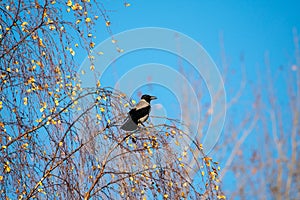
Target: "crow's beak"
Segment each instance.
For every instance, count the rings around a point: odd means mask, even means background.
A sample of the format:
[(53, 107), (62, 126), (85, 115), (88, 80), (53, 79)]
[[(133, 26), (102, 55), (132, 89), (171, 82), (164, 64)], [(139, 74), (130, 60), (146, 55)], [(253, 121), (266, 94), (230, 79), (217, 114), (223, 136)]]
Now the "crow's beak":
[(151, 100), (154, 100), (158, 98), (154, 96), (151, 96)]

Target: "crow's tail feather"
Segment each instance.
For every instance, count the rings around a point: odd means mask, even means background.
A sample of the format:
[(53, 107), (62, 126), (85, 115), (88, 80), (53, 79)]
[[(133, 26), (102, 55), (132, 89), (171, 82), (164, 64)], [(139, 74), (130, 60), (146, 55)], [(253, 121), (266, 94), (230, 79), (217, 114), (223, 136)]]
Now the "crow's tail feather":
[(121, 130), (122, 129), (126, 131), (133, 131), (137, 129), (138, 127), (139, 126), (135, 123), (134, 122), (129, 116), (125, 123), (121, 126)]

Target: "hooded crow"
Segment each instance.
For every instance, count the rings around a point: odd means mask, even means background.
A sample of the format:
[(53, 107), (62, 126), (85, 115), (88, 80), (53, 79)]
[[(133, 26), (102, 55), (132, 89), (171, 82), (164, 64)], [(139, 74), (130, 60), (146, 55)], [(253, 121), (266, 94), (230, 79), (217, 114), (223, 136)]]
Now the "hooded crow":
[(143, 122), (144, 122), (148, 119), (151, 108), (150, 101), (158, 98), (154, 97), (156, 96), (151, 96), (146, 94), (142, 96), (140, 101), (135, 107), (130, 110), (128, 114), (128, 118), (126, 122), (120, 128), (126, 131), (131, 131), (136, 130), (139, 124), (141, 124), (144, 126)]

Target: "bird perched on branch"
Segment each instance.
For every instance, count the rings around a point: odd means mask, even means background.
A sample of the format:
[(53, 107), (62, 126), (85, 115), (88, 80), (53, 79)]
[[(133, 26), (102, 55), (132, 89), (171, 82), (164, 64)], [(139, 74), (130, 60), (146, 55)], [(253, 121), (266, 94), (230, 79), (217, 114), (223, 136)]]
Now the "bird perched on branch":
[(144, 126), (143, 122), (144, 122), (148, 119), (151, 108), (150, 101), (158, 98), (156, 97), (145, 94), (145, 95), (142, 96), (140, 101), (135, 107), (130, 110), (128, 114), (128, 118), (126, 122), (120, 128), (126, 131), (133, 131), (137, 129), (139, 124), (143, 125)]

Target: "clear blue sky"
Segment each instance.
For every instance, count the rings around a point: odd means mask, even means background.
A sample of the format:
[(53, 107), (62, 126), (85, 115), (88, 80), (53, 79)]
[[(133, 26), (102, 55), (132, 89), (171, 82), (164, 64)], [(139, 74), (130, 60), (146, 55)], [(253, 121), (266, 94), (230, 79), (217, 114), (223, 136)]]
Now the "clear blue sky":
[(280, 64), (286, 60), (285, 53), (291, 53), (293, 48), (292, 35), (292, 28), (296, 27), (299, 31), (300, 27), (300, 1), (269, 1), (265, 0), (243, 1), (211, 1), (192, 0), (186, 1), (160, 1), (156, 0), (152, 1), (141, 0), (139, 1), (128, 1), (132, 5), (126, 9), (121, 3), (114, 1), (105, 1), (104, 3), (108, 8), (117, 12), (108, 13), (111, 19), (113, 32), (119, 32), (134, 28), (149, 26), (156, 26), (168, 28), (176, 30), (186, 34), (200, 42), (216, 61), (219, 59), (220, 44), (219, 39), (219, 33), (222, 31), (224, 35), (224, 40), (227, 54), (232, 56), (232, 60), (240, 58), (234, 58), (243, 51), (249, 61), (256, 62), (261, 61), (265, 51), (269, 50), (272, 57), (277, 58)]
[[(225, 87), (227, 91), (227, 101), (230, 101), (231, 96), (237, 89), (237, 85), (241, 79), (240, 72), (240, 55), (244, 54), (248, 83), (250, 84), (257, 81), (257, 73), (265, 74), (267, 70), (264, 64), (265, 53), (269, 52), (272, 75), (276, 76), (276, 72), (281, 67), (289, 69), (294, 62), (294, 47), (292, 30), (295, 28), (300, 32), (300, 1), (257, 0), (251, 1), (221, 1), (209, 0), (205, 1), (199, 0), (178, 1), (170, 0), (161, 1), (157, 0), (141, 0), (137, 1), (131, 0), (126, 1), (132, 5), (126, 8), (121, 1), (106, 0), (103, 3), (106, 9), (111, 11), (107, 13), (111, 22), (111, 28), (114, 34), (134, 28), (153, 27), (159, 27), (173, 29), (187, 35), (200, 43), (210, 55), (220, 69), (221, 73), (226, 73), (220, 66), (221, 62), (220, 45), (220, 33), (223, 34), (226, 55), (230, 71), (227, 75), (229, 80)], [(169, 55), (163, 54), (157, 54), (150, 51), (138, 54), (134, 57), (130, 55), (113, 64), (111, 69), (107, 73), (107, 79), (104, 83), (104, 86), (113, 86), (118, 79), (125, 73), (133, 67), (142, 64), (152, 62), (158, 62), (172, 66), (176, 69), (176, 63)], [(159, 96), (158, 102), (168, 109), (167, 114), (173, 115), (171, 110), (177, 107), (172, 104), (167, 108), (169, 98), (172, 94), (158, 86), (141, 87), (142, 93), (151, 93)], [(99, 27), (99, 35), (97, 35), (97, 42), (100, 42), (108, 37), (104, 30), (103, 25)], [(249, 87), (243, 95), (243, 98), (250, 96), (251, 88)], [(285, 87), (280, 81), (277, 83), (278, 89)], [(284, 102), (285, 98), (284, 93), (279, 97)], [(225, 188), (230, 186), (225, 183)], [(237, 112), (237, 117), (241, 114)]]
[[(258, 69), (264, 68), (265, 53), (269, 52), (271, 66), (277, 69), (281, 66), (286, 67), (286, 63), (293, 64), (294, 49), (292, 28), (296, 27), (300, 32), (300, 1), (269, 1), (265, 0), (245, 1), (209, 1), (196, 0), (182, 1), (152, 1), (140, 0), (138, 1), (127, 1), (132, 5), (126, 8), (120, 1), (104, 1), (104, 6), (109, 10), (106, 14), (110, 17), (112, 33), (117, 33), (135, 28), (149, 27), (153, 26), (173, 29), (189, 36), (197, 41), (204, 47), (219, 67), (221, 65), (220, 42), (220, 33), (223, 33), (224, 42), (227, 58), (227, 62), (231, 70), (238, 74), (240, 70), (240, 56), (242, 53), (245, 57), (248, 79), (254, 81), (256, 77)], [(98, 43), (107, 37), (100, 24), (97, 39)], [(123, 74), (114, 73), (116, 81)], [(141, 59), (140, 64), (149, 62)], [(237, 79), (232, 81), (240, 81), (238, 76)], [(233, 91), (234, 86), (230, 86)]]

